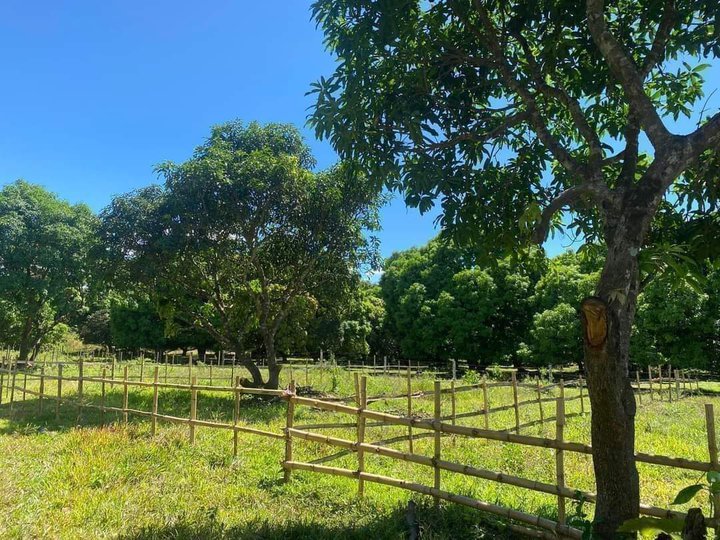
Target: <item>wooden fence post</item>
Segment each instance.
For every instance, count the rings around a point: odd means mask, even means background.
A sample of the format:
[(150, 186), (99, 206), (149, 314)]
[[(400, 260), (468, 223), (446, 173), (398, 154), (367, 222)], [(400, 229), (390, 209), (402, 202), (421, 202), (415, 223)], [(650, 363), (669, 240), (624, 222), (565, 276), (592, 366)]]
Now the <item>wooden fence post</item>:
[(649, 388), (650, 397), (651, 401), (654, 401), (653, 386), (652, 368), (648, 364), (648, 368)]
[(658, 366), (658, 376), (659, 382), (658, 380), (659, 388), (659, 397), (660, 401), (663, 401), (663, 392), (664, 380), (662, 372), (662, 366)]
[(487, 388), (486, 376), (483, 376), (482, 383), (481, 383), (483, 395), (484, 425), (485, 429), (489, 429), (489, 404)]
[(681, 396), (680, 381), (679, 374), (679, 370), (675, 368), (674, 374), (676, 393), (676, 400), (680, 400)]
[[(292, 461), (293, 457), (292, 436), (290, 432), (294, 423), (294, 408), (295, 404), (293, 400), (295, 396), (295, 383), (291, 380), (288, 389), (288, 393), (286, 423), (285, 436), (286, 440), (285, 455), (285, 463)], [(284, 482), (289, 482), (291, 475), (291, 471), (289, 468), (285, 468), (284, 473)]]
[(193, 356), (191, 352), (189, 352), (188, 355), (188, 384), (192, 384), (192, 368)]
[(78, 420), (80, 420), (82, 413), (83, 407), (82, 403), (83, 399), (84, 381), (83, 382), (84, 374), (84, 362), (82, 356), (79, 361), (78, 368), (78, 383), (77, 387), (78, 405)]
[(55, 417), (57, 423), (59, 421), (59, 417), (60, 407), (62, 396), (62, 379), (63, 363), (58, 364), (57, 387), (57, 395), (55, 413)]
[[(412, 418), (412, 391), (411, 370), (411, 366), (408, 361), (407, 374), (407, 414), (408, 418)], [(413, 430), (412, 425), (408, 425), (408, 444), (409, 452), (413, 454)]]
[(128, 377), (128, 367), (129, 366), (125, 365), (123, 371), (123, 401), (122, 405), (123, 413), (123, 421), (127, 426), (128, 420), (128, 383), (127, 385)]
[[(362, 477), (365, 467), (364, 451), (358, 446), (357, 452), (358, 464), (358, 495), (362, 498), (364, 495), (364, 480)], [(367, 378), (364, 374), (360, 380), (359, 396), (360, 404), (360, 413), (364, 412), (367, 407)], [(359, 446), (364, 443), (366, 419), (362, 414), (359, 414), (357, 421), (357, 440)]]
[[(441, 486), (441, 470), (438, 465), (438, 463), (441, 458), (441, 433), (440, 429), (441, 415), (441, 382), (437, 379), (434, 384), (434, 420), (433, 424), (434, 432), (434, 460), (433, 464), (434, 470), (434, 489), (439, 491)], [(434, 503), (436, 507), (439, 506), (440, 498), (436, 494), (434, 497)]]
[[(712, 404), (706, 404), (705, 407), (706, 425), (706, 429), (710, 462), (713, 470), (720, 471), (720, 467), (718, 461), (718, 450), (716, 440), (716, 433), (714, 413), (714, 409)], [(720, 518), (720, 493), (712, 493), (713, 501), (713, 517), (717, 519)], [(720, 530), (720, 526), (716, 526), (716, 535)]]
[(638, 395), (638, 402), (642, 404), (642, 392), (641, 387), (640, 374), (639, 370), (636, 370), (636, 380)]
[(537, 398), (539, 410), (539, 416), (541, 425), (544, 421), (544, 413), (542, 403), (541, 385), (541, 381), (540, 376), (537, 381)]
[(5, 373), (5, 369), (3, 368), (1, 369), (0, 370), (0, 404), (2, 404), (4, 391)]
[(40, 383), (38, 401), (38, 406), (39, 414), (43, 414), (43, 402), (45, 386), (45, 368), (43, 365), (40, 370)]
[(456, 404), (455, 381), (453, 378), (451, 381), (451, 424), (454, 426), (456, 423)]
[(143, 355), (141, 359), (140, 370), (140, 381), (142, 382), (144, 379), (144, 373), (145, 357), (145, 353), (143, 350)]
[(584, 383), (582, 375), (580, 375), (579, 378), (580, 403), (581, 407), (581, 414), (585, 414), (584, 397)]
[(213, 366), (212, 362), (210, 362), (209, 369), (209, 385), (212, 386), (213, 384)]
[[(556, 440), (561, 443), (564, 441), (565, 409), (564, 396), (562, 395), (556, 400)], [(565, 487), (564, 460), (564, 454), (562, 448), (556, 449), (556, 483), (561, 489)], [(565, 497), (558, 494), (558, 523), (564, 526), (566, 516), (565, 501)]]
[(101, 382), (101, 402), (100, 411), (101, 425), (105, 425), (106, 401), (106, 385), (105, 381), (106, 377), (107, 369), (104, 365), (101, 374), (102, 381)]
[(193, 376), (191, 380), (191, 395), (190, 406), (189, 437), (189, 441), (192, 446), (195, 442), (195, 421), (197, 418), (197, 388), (196, 390), (197, 377)]
[(240, 377), (238, 376), (235, 380), (234, 403), (233, 426), (233, 457), (237, 458), (238, 450), (238, 430), (237, 428), (239, 420), (240, 408)]
[(22, 397), (22, 401), (26, 401), (27, 385), (27, 372), (23, 372), (23, 380)]
[(159, 366), (156, 365), (154, 368), (153, 383), (153, 402), (152, 406), (151, 429), (151, 435), (155, 436), (156, 432), (157, 422), (158, 408), (159, 390), (158, 386), (159, 378)]
[(515, 419), (515, 431), (518, 435), (520, 432), (520, 420), (519, 413), (518, 396), (518, 392), (517, 379), (515, 371), (511, 372), (512, 383), (513, 399), (513, 403)]
[(167, 354), (165, 354), (164, 377), (164, 382), (167, 383), (168, 381), (168, 366), (169, 362), (168, 361), (169, 359)]
[(9, 401), (10, 407), (9, 411), (11, 417), (13, 416), (14, 406), (14, 397), (16, 382), (17, 368), (12, 371), (12, 375), (11, 379), (10, 398), (10, 403)]
[(668, 385), (668, 398), (669, 402), (673, 402), (673, 374), (672, 367), (670, 364), (668, 367), (668, 375), (667, 379)]

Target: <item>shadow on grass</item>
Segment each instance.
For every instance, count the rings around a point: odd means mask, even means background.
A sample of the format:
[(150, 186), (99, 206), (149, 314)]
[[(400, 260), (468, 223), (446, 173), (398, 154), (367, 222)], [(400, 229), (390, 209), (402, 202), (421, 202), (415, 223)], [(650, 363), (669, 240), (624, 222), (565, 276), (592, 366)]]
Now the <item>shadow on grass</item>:
[[(0, 430), (0, 434), (37, 430), (43, 428), (59, 431), (81, 426), (88, 427), (95, 427), (122, 420), (122, 413), (107, 410), (104, 417), (99, 409), (86, 406), (80, 409), (75, 391), (64, 394), (56, 416), (56, 399), (51, 390), (43, 400), (41, 413), (38, 397), (28, 395), (26, 400), (21, 400), (21, 392), (17, 390), (16, 401), (11, 405), (4, 399), (0, 409), (0, 416), (8, 420), (7, 424)], [(286, 415), (286, 402), (276, 397), (267, 398), (261, 396), (245, 395), (241, 397), (239, 418), (240, 424), (250, 425), (257, 424), (265, 428), (268, 423)], [(230, 395), (220, 395), (215, 393), (199, 392), (198, 397), (197, 419), (233, 423), (234, 398)], [(159, 392), (159, 414), (187, 418), (190, 411), (190, 392), (176, 389), (164, 389)], [(151, 411), (153, 404), (153, 395), (151, 391), (128, 394), (128, 409)], [(122, 408), (122, 390), (117, 388), (107, 393), (105, 406)], [(101, 396), (94, 394), (86, 394), (83, 400), (83, 405), (101, 406)], [(129, 423), (134, 424), (149, 421), (149, 417), (130, 414), (128, 418)]]
[[(349, 515), (347, 524), (327, 524), (310, 519), (277, 523), (259, 520), (236, 526), (226, 526), (217, 519), (216, 511), (209, 512), (205, 518), (168, 525), (149, 526), (117, 537), (121, 540), (187, 540), (194, 539), (221, 540), (330, 540), (403, 539), (409, 537), (408, 519), (405, 507), (400, 507), (388, 514), (381, 515), (367, 523), (359, 525), (353, 522), (353, 516)], [(437, 509), (427, 505), (418, 505), (416, 515), (421, 538), (482, 540), (489, 539), (506, 540), (527, 538), (509, 530), (502, 522), (471, 509), (455, 505), (448, 505)]]

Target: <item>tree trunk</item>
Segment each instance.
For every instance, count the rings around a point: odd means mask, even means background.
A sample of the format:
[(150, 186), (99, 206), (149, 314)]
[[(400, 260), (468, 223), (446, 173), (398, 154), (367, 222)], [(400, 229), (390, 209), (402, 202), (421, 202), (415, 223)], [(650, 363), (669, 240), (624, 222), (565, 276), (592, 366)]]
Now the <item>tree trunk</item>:
[(18, 363), (23, 364), (27, 363), (32, 352), (33, 345), (31, 342), (32, 324), (32, 320), (29, 316), (25, 321), (20, 337), (19, 346), (19, 354)]
[(267, 332), (263, 337), (266, 358), (269, 374), (267, 383), (265, 384), (265, 388), (274, 389), (279, 388), (279, 375), (282, 367), (276, 362), (276, 352), (274, 338), (275, 336)]
[(252, 359), (244, 357), (244, 350), (240, 347), (235, 347), (235, 356), (236, 360), (241, 359), (239, 362), (250, 374), (253, 380), (243, 380), (242, 384), (249, 387), (260, 388), (264, 386), (264, 384), (260, 370)]
[[(628, 374), (630, 334), (636, 307), (639, 284), (637, 257), (642, 234), (630, 240), (622, 239), (608, 244), (608, 253), (597, 291), (597, 296), (585, 299), (581, 306), (584, 335), (585, 365), (587, 373), (588, 391), (592, 409), (591, 426), (594, 468), (597, 487), (597, 502), (595, 507), (594, 536), (603, 540), (617, 537), (617, 529), (625, 520), (637, 517), (639, 509), (639, 480), (634, 454), (636, 404)], [(642, 226), (634, 232), (641, 233)]]

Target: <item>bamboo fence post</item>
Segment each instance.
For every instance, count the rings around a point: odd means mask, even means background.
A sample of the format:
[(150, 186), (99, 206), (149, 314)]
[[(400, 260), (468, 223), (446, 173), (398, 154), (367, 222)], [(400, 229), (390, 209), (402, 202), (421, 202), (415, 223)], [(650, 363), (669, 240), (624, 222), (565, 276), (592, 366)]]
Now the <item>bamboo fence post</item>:
[(164, 376), (164, 382), (167, 383), (168, 381), (168, 361), (169, 359), (167, 354), (165, 354)]
[(188, 383), (192, 385), (192, 359), (193, 361), (192, 352), (188, 353)]
[(63, 365), (61, 362), (58, 366), (57, 392), (57, 397), (55, 411), (55, 417), (57, 423), (59, 420), (59, 414), (62, 395), (62, 377)]
[(16, 382), (17, 369), (12, 371), (12, 376), (10, 380), (11, 380), (10, 399), (10, 408), (9, 412), (11, 417), (13, 416), (14, 404), (14, 397)]
[[(288, 389), (288, 398), (286, 420), (285, 438), (286, 442), (285, 451), (285, 463), (292, 461), (293, 455), (292, 438), (291, 431), (294, 421), (294, 408), (295, 404), (293, 400), (295, 396), (295, 383), (291, 379)], [(291, 475), (291, 471), (289, 468), (285, 468), (284, 473), (284, 482), (286, 483), (290, 481)]]
[[(411, 366), (408, 361), (407, 374), (407, 414), (408, 418), (412, 418), (412, 391), (411, 370)], [(408, 448), (410, 453), (413, 453), (413, 430), (412, 425), (408, 425)]]
[(239, 420), (240, 408), (240, 378), (239, 376), (235, 379), (234, 402), (233, 427), (233, 457), (237, 458), (238, 450), (238, 430), (237, 428)]
[(84, 386), (83, 382), (84, 372), (84, 362), (82, 356), (79, 361), (78, 368), (78, 381), (77, 385), (78, 407), (78, 421), (82, 414), (83, 407), (82, 403)]
[(209, 369), (209, 385), (212, 386), (213, 384), (213, 366), (212, 362), (210, 362)]
[(451, 379), (451, 424), (454, 426), (456, 423), (456, 400), (455, 383), (455, 379)]
[(669, 402), (673, 402), (673, 374), (672, 367), (669, 363), (668, 368), (668, 375), (667, 379), (668, 385), (668, 396)]
[[(565, 409), (564, 396), (562, 395), (556, 400), (556, 440), (561, 443), (564, 441)], [(561, 489), (565, 487), (564, 458), (564, 451), (559, 447), (555, 452), (556, 456), (556, 483)], [(564, 526), (566, 516), (565, 497), (559, 494), (558, 497), (558, 523)]]
[(355, 394), (355, 402), (358, 407), (360, 407), (361, 403), (360, 384), (360, 378), (359, 380), (360, 374), (356, 372), (354, 373), (353, 374), (354, 388)]
[[(712, 404), (709, 403), (705, 405), (706, 427), (710, 462), (713, 470), (720, 471), (720, 467), (718, 463), (718, 450), (716, 440), (716, 433), (714, 413), (714, 409)], [(720, 518), (720, 493), (712, 493), (713, 503), (713, 517), (717, 519)], [(720, 530), (720, 526), (716, 526), (716, 534)]]
[(143, 355), (141, 359), (140, 370), (140, 381), (142, 382), (144, 379), (144, 372), (145, 358), (144, 354), (145, 354), (143, 351)]
[(638, 402), (642, 404), (642, 394), (641, 387), (640, 374), (639, 370), (636, 370), (636, 379), (638, 398)]
[(659, 382), (660, 388), (659, 393), (660, 397), (660, 401), (663, 401), (663, 387), (664, 381), (662, 371), (662, 366), (658, 366)]
[(651, 366), (648, 365), (649, 390), (650, 396), (651, 401), (654, 401), (653, 387), (652, 372)]
[[(441, 470), (438, 465), (441, 458), (441, 433), (440, 429), (441, 417), (441, 382), (437, 379), (434, 384), (434, 420), (433, 424), (434, 434), (434, 460), (433, 464), (434, 472), (434, 489), (439, 491), (441, 486), (440, 479), (441, 481)], [(436, 494), (434, 498), (434, 503), (436, 507), (439, 506), (440, 499)]]
[(484, 421), (484, 425), (485, 429), (489, 429), (489, 402), (488, 397), (486, 376), (483, 376), (481, 385), (483, 394), (483, 401)]
[(309, 387), (309, 364), (306, 359), (304, 368), (305, 374), (305, 379), (306, 387)]
[(111, 368), (111, 380), (113, 380), (114, 382), (115, 377), (116, 359), (117, 358), (113, 357)]
[(542, 404), (541, 393), (541, 383), (540, 376), (537, 381), (537, 399), (539, 410), (539, 416), (541, 424), (544, 422), (544, 413)]
[(512, 381), (513, 399), (513, 403), (515, 419), (515, 431), (518, 435), (520, 432), (520, 420), (519, 413), (518, 396), (518, 392), (517, 379), (515, 371), (512, 371), (511, 374)]
[(40, 378), (39, 397), (38, 402), (39, 414), (43, 414), (43, 403), (45, 384), (45, 366), (42, 366), (40, 372)]
[(4, 390), (5, 374), (5, 368), (3, 367), (0, 371), (0, 404), (2, 404)]
[[(360, 413), (357, 418), (357, 433), (358, 449), (357, 453), (358, 463), (358, 495), (363, 498), (364, 494), (364, 482), (362, 475), (365, 469), (365, 465), (364, 452), (360, 446), (364, 443), (366, 420)], [(367, 408), (367, 378), (363, 375), (360, 380), (359, 394), (359, 399), (360, 403), (359, 407), (362, 412)]]
[(676, 393), (676, 400), (680, 400), (681, 396), (680, 383), (679, 374), (679, 370), (675, 368), (674, 374)]
[(157, 425), (158, 408), (159, 392), (158, 384), (159, 380), (159, 366), (156, 365), (154, 368), (153, 383), (153, 402), (152, 406), (151, 429), (151, 435), (155, 437)]
[(579, 378), (580, 403), (581, 409), (581, 414), (585, 414), (584, 397), (584, 381), (582, 375), (580, 375)]
[(128, 367), (129, 366), (125, 365), (123, 371), (123, 401), (122, 405), (123, 415), (123, 420), (126, 425), (128, 422), (128, 383), (127, 385), (128, 379)]
[(23, 382), (22, 397), (22, 401), (26, 401), (27, 385), (27, 372), (23, 372)]
[(102, 369), (101, 375), (102, 379), (101, 384), (101, 404), (100, 409), (101, 425), (105, 425), (106, 401), (106, 383), (105, 383), (107, 368), (104, 366)]
[(195, 442), (195, 421), (197, 418), (197, 388), (196, 390), (197, 377), (193, 376), (191, 380), (191, 396), (190, 407), (189, 430), (189, 441), (192, 446)]

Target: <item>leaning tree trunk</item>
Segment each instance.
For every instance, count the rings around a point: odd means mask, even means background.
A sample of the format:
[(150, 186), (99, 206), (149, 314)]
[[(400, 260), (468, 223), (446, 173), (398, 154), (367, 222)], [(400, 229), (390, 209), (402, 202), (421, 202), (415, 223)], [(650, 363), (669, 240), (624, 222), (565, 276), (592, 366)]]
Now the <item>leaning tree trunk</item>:
[(591, 426), (594, 468), (598, 495), (595, 509), (594, 536), (601, 539), (616, 538), (618, 527), (626, 520), (637, 516), (640, 502), (639, 480), (634, 453), (636, 404), (629, 377), (629, 348), (631, 331), (639, 290), (639, 278), (637, 256), (641, 240), (644, 233), (642, 223), (632, 228), (634, 235), (624, 228), (608, 244), (608, 252), (604, 268), (597, 288), (597, 296), (584, 299), (581, 308), (584, 332), (585, 364), (592, 411)]
[(235, 352), (235, 361), (240, 363), (250, 374), (252, 380), (243, 380), (242, 382), (243, 386), (258, 388), (264, 387), (264, 385), (261, 372), (255, 362), (250, 358), (245, 356), (245, 352), (241, 345), (233, 348)]
[(267, 364), (269, 373), (267, 382), (264, 384), (265, 388), (274, 389), (279, 388), (279, 375), (282, 367), (277, 363), (276, 354), (274, 335), (270, 335), (266, 334), (264, 337), (264, 344)]
[(25, 322), (22, 329), (19, 342), (19, 354), (18, 363), (23, 364), (27, 363), (32, 352), (33, 344), (31, 342), (32, 324), (32, 320), (29, 316)]

